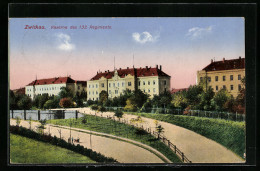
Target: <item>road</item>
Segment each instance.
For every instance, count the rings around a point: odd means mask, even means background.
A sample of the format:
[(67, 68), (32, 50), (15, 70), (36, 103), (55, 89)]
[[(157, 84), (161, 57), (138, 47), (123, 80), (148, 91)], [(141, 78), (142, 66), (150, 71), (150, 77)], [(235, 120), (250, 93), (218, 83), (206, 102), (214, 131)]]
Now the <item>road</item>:
[[(166, 157), (156, 150), (148, 146), (138, 142), (124, 138), (120, 139), (126, 140), (145, 147), (155, 152), (153, 153), (145, 149), (128, 142), (126, 142), (114, 139), (116, 136), (95, 132), (94, 131), (88, 131), (80, 129), (71, 130), (71, 135), (74, 139), (76, 138), (80, 138), (80, 144), (87, 148), (91, 148), (94, 151), (99, 152), (107, 157), (111, 157), (115, 159), (121, 163), (165, 163), (159, 157), (154, 154), (155, 153), (159, 155), (164, 158), (168, 162), (170, 162)], [(69, 127), (62, 126), (58, 128), (57, 126), (47, 124), (46, 126), (45, 132), (49, 133), (53, 136), (61, 137), (58, 130), (61, 130), (61, 135), (63, 139), (67, 141), (70, 136), (70, 132)], [(30, 127), (29, 122), (22, 120), (20, 126), (28, 128)], [(37, 122), (32, 122), (32, 129), (36, 131), (37, 127), (40, 124)], [(16, 120), (12, 119), (10, 121), (10, 125), (16, 125)], [(104, 136), (98, 136), (103, 135), (109, 136), (112, 138), (102, 137)], [(90, 132), (98, 135), (90, 135)], [(89, 142), (91, 137), (91, 143)], [(78, 132), (83, 131), (85, 132)]]
[[(164, 136), (168, 139), (180, 149), (192, 163), (245, 163), (245, 160), (244, 160), (230, 150), (218, 143), (201, 135), (187, 129), (165, 122), (159, 121), (158, 122), (164, 129)], [(93, 111), (89, 108), (74, 108), (68, 110), (80, 110), (78, 112), (92, 115), (96, 115), (105, 117), (109, 116), (111, 117), (115, 114), (112, 112), (106, 112), (100, 113)], [(145, 128), (150, 128), (152, 131), (155, 130), (155, 124), (153, 119), (142, 117), (144, 122), (138, 124), (143, 126)], [(121, 121), (125, 119), (129, 122), (131, 118), (137, 118), (137, 116), (128, 114), (124, 114)]]

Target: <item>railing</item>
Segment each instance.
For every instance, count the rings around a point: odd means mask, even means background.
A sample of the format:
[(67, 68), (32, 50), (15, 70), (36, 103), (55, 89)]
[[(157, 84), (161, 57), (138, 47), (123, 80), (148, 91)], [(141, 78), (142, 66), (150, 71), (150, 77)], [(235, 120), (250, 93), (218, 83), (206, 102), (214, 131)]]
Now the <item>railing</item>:
[[(239, 121), (245, 121), (245, 114), (232, 113), (228, 112), (214, 111), (194, 110), (187, 110), (185, 111), (180, 109), (158, 108), (142, 108), (142, 109), (137, 112), (139, 112), (157, 114), (171, 114), (176, 115), (195, 116), (200, 117), (215, 118), (228, 120)], [(124, 107), (104, 107), (109, 111), (114, 111), (118, 109), (120, 109), (124, 111), (129, 112), (129, 111), (124, 110)]]
[[(136, 128), (141, 129), (147, 133), (150, 134), (155, 137), (159, 139), (160, 140), (172, 150), (181, 160), (182, 161), (186, 163), (192, 163), (184, 154), (180, 149), (178, 149), (176, 145), (175, 145), (171, 142), (164, 136), (154, 131), (150, 131), (152, 130), (148, 128), (144, 128), (142, 124), (142, 126), (138, 126), (138, 124), (135, 124), (130, 121), (129, 121), (125, 119), (122, 119), (119, 121), (125, 124), (128, 124)], [(107, 119), (110, 119), (115, 121), (115, 117), (106, 116)]]

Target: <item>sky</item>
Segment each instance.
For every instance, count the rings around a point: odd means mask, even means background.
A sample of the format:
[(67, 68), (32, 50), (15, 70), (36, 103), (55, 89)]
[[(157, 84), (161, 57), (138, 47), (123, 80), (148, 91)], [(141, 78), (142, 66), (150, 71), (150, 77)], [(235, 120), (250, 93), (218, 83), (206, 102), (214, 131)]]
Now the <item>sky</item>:
[[(190, 86), (196, 84), (196, 75), (197, 71), (202, 69), (210, 63), (212, 59), (219, 61), (223, 59), (235, 59), (240, 57), (245, 58), (245, 49), (244, 18), (238, 17), (205, 17), (201, 18), (189, 17), (178, 17), (162, 18), (158, 17), (150, 18), (138, 18), (9, 18), (9, 73), (10, 89), (17, 89), (25, 86), (37, 78), (40, 79), (71, 75), (71, 78), (77, 80), (89, 80), (97, 74), (97, 71), (113, 70), (115, 64), (115, 68), (140, 67), (161, 65), (164, 72), (171, 76), (171, 88), (185, 88)], [(26, 25), (31, 26), (44, 26), (44, 29), (25, 29)], [(110, 26), (102, 29), (92, 29), (91, 26)], [(73, 30), (71, 26), (77, 26)]]

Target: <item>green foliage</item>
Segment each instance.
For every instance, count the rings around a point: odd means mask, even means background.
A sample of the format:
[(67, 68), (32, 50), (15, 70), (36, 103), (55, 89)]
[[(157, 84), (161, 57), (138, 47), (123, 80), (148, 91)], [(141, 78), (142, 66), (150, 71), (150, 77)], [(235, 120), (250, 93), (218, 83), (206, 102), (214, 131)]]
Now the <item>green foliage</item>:
[(188, 101), (186, 97), (185, 96), (185, 92), (177, 92), (179, 93), (175, 93), (173, 96), (173, 97), (172, 103), (175, 107), (183, 109), (187, 107), (188, 103)]
[(158, 134), (158, 139), (161, 134), (162, 133), (164, 132), (164, 128), (160, 125), (157, 125), (156, 128), (156, 130)]
[(21, 118), (17, 116), (16, 117), (16, 125), (19, 126), (21, 121)]
[(60, 101), (59, 105), (61, 106), (59, 107), (66, 108), (73, 107), (74, 106), (73, 102), (71, 98), (62, 98)]
[(65, 87), (61, 87), (61, 90), (58, 95), (60, 98), (60, 99), (67, 98), (71, 98), (72, 99), (73, 97), (73, 93), (69, 88)]
[(102, 113), (106, 111), (106, 108), (103, 106), (98, 106), (98, 112), (101, 112)]
[(213, 98), (212, 100), (211, 98), (211, 105), (215, 110), (219, 111), (223, 111), (225, 108), (224, 109), (224, 105), (231, 97), (231, 95), (226, 91), (228, 90), (222, 89), (216, 93)]
[(32, 105), (32, 101), (31, 98), (25, 95), (23, 95), (19, 101), (18, 100), (17, 104), (19, 108), (20, 109), (27, 110), (31, 109)]
[(124, 108), (125, 111), (136, 111), (137, 109), (136, 104), (134, 103), (132, 98), (129, 98), (128, 100), (127, 98), (126, 105)]
[(120, 121), (120, 118), (124, 117), (123, 116), (123, 112), (120, 110), (116, 110), (114, 113), (114, 117), (115, 115), (118, 119), (119, 118)]
[(99, 101), (102, 105), (107, 101), (108, 97), (108, 95), (107, 91), (102, 90), (99, 95)]
[(10, 110), (18, 109), (17, 102), (16, 101), (16, 97), (13, 91), (11, 90), (9, 90), (9, 98)]
[(245, 122), (239, 122), (223, 120), (219, 119), (205, 118), (187, 116), (183, 116), (167, 114), (151, 114), (145, 113), (147, 114), (141, 113), (143, 114), (137, 114), (145, 117), (155, 119), (173, 124), (179, 126), (186, 128), (200, 134), (217, 142), (221, 144), (227, 148), (231, 150), (237, 154), (242, 157), (245, 150)]
[(47, 103), (45, 102), (49, 100), (49, 96), (48, 93), (43, 93), (45, 94), (39, 95), (39, 101), (38, 108), (43, 109), (44, 108), (44, 104)]
[(200, 102), (200, 94), (204, 93), (203, 92), (203, 88), (201, 86), (193, 85), (195, 86), (190, 86), (186, 92), (185, 95), (186, 100), (187, 98), (187, 103), (188, 103), (190, 107), (191, 105), (191, 109), (198, 109), (198, 106)]
[(200, 110), (211, 110), (212, 108), (211, 104), (210, 102), (212, 98), (213, 98), (215, 93), (214, 92), (212, 88), (209, 88), (208, 90), (204, 92), (204, 90), (199, 96), (200, 100), (199, 107)]
[(57, 107), (56, 106), (56, 104), (54, 100), (47, 100), (44, 105), (44, 109), (49, 109)]
[(94, 110), (98, 110), (98, 105), (95, 104), (91, 106), (91, 109)]

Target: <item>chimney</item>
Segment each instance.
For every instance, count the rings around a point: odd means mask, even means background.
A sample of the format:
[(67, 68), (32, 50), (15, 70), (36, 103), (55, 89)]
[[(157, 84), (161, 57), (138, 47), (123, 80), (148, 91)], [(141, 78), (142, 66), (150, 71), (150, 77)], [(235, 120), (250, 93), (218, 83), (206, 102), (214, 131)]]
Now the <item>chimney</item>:
[(160, 64), (160, 70), (162, 70), (162, 66)]
[(148, 66), (146, 66), (146, 69), (148, 69)]
[(241, 56), (239, 56), (240, 61), (241, 60)]
[(156, 65), (157, 70), (158, 69), (158, 65)]
[(129, 67), (126, 68), (129, 69)]
[(213, 59), (211, 59), (211, 63), (213, 63)]
[(121, 69), (122, 68), (118, 69), (121, 70)]
[(109, 73), (109, 70), (108, 71)]
[(98, 75), (98, 70), (97, 73)]
[(223, 58), (223, 64), (225, 62), (225, 58)]

